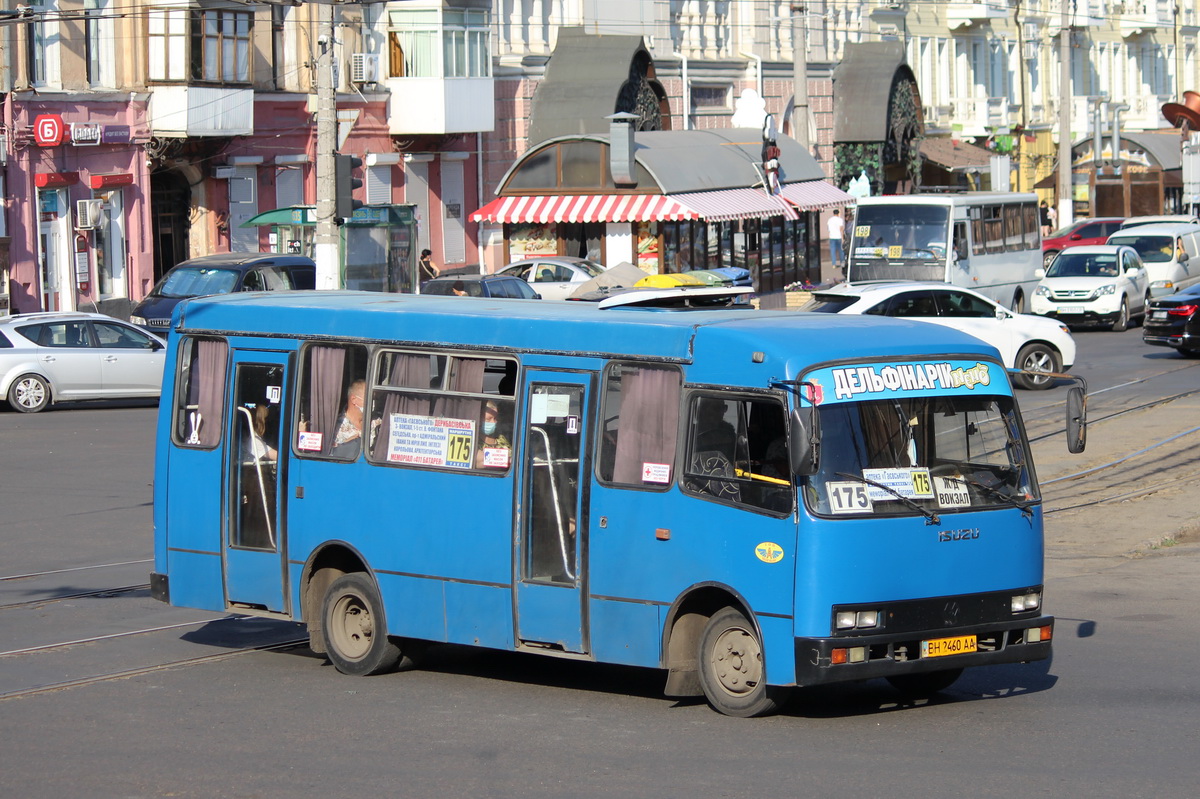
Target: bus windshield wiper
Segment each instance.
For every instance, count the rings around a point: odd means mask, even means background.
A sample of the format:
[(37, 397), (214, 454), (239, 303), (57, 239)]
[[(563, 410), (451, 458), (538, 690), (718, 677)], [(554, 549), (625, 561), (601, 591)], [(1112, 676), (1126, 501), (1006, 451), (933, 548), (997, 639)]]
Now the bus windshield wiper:
[(882, 490), (896, 498), (910, 508), (919, 512), (927, 518), (927, 524), (940, 524), (940, 518), (937, 513), (921, 506), (916, 502), (886, 485), (863, 476), (845, 472), (835, 472), (836, 476), (851, 479)]
[(1027, 518), (1032, 518), (1034, 513), (1031, 509), (1032, 501), (1018, 499), (995, 488), (973, 479), (960, 475), (942, 477), (944, 479), (965, 484), (972, 486), (1005, 503), (1020, 509)]

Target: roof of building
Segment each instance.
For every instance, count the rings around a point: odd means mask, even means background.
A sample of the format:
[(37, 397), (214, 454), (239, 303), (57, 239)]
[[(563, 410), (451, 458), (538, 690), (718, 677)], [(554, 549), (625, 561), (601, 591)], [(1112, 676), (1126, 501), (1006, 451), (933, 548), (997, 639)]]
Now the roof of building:
[(965, 142), (941, 137), (925, 138), (920, 145), (920, 153), (927, 160), (951, 172), (963, 172), (989, 169), (992, 155), (988, 150)]

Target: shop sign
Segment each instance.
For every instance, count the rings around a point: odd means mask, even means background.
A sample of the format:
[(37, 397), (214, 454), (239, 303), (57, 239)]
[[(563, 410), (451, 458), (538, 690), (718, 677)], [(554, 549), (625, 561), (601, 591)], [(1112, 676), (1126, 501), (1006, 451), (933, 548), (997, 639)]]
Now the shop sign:
[(131, 138), (131, 130), (129, 126), (125, 125), (102, 125), (101, 142), (107, 144), (126, 144), (130, 142)]
[(90, 188), (95, 190), (133, 185), (133, 173), (112, 173), (110, 174), (95, 174), (90, 176), (88, 180)]
[(71, 140), (77, 146), (97, 146), (101, 143), (102, 133), (102, 126), (98, 123), (71, 123)]
[(62, 143), (64, 134), (64, 123), (62, 117), (57, 114), (44, 114), (36, 117), (34, 123), (34, 137), (37, 144), (43, 147), (57, 146)]

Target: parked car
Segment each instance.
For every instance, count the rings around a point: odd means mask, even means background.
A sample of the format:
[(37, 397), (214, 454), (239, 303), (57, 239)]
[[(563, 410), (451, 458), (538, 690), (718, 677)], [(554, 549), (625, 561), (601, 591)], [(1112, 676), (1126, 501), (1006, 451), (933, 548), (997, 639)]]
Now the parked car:
[(1108, 244), (1129, 246), (1137, 250), (1147, 271), (1151, 297), (1165, 296), (1200, 282), (1200, 224), (1167, 223), (1141, 226), (1121, 230), (1109, 237)]
[(421, 290), (421, 294), (452, 296), (452, 295), (493, 298), (539, 299), (540, 295), (524, 280), (516, 276), (504, 274), (478, 275), (463, 274), (436, 278), (425, 283)]
[[(1017, 314), (974, 291), (941, 283), (891, 282), (848, 285), (841, 284), (814, 293), (811, 300), (800, 310), (822, 313), (881, 315), (930, 322), (966, 332), (998, 348), (1007, 368), (1054, 373), (1069, 370), (1074, 364), (1076, 345), (1066, 325), (1029, 314)], [(1054, 378), (1035, 374), (1014, 375), (1014, 383), (1023, 388), (1034, 390), (1050, 388), (1054, 382)]]
[(89, 313), (46, 312), (0, 317), (0, 393), (14, 410), (29, 413), (41, 411), (53, 403), (93, 399), (157, 397), (161, 390), (165, 343), (162, 339), (125, 322), (101, 314)]
[(1150, 224), (1169, 223), (1200, 224), (1200, 218), (1195, 215), (1185, 214), (1178, 214), (1174, 215), (1153, 215), (1130, 217), (1120, 224), (1120, 230), (1125, 230), (1129, 228)]
[(1148, 275), (1136, 250), (1128, 246), (1100, 245), (1073, 248), (1060, 254), (1049, 267), (1036, 273), (1041, 280), (1031, 299), (1031, 310), (1036, 314), (1053, 317), (1070, 325), (1098, 324), (1111, 326), (1114, 331), (1124, 331), (1132, 320), (1144, 317), (1149, 298)]
[(582, 283), (605, 271), (604, 265), (583, 258), (568, 256), (547, 256), (514, 262), (498, 272), (498, 274), (516, 276), (531, 284), (540, 296), (545, 299), (565, 299)]
[(1200, 284), (1176, 294), (1152, 300), (1144, 323), (1143, 341), (1152, 345), (1173, 347), (1186, 357), (1200, 357)]
[(1085, 218), (1076, 220), (1042, 239), (1043, 265), (1048, 267), (1058, 253), (1068, 248), (1079, 246), (1098, 245), (1106, 243), (1108, 237), (1117, 231), (1124, 219), (1115, 217)]
[(269, 253), (252, 253), (232, 252), (197, 257), (180, 263), (168, 271), (145, 298), (132, 309), (130, 321), (150, 331), (165, 335), (169, 328), (172, 312), (177, 304), (186, 298), (243, 291), (267, 291), (315, 288), (315, 264), (312, 259), (303, 256)]

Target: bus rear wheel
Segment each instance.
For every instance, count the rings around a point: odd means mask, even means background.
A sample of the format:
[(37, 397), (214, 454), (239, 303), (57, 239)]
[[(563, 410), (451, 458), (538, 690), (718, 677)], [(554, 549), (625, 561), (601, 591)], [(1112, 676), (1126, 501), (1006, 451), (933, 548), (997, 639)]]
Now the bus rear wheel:
[(771, 688), (766, 685), (762, 645), (755, 628), (740, 611), (727, 606), (718, 612), (708, 621), (700, 642), (700, 680), (705, 696), (714, 709), (726, 715), (737, 717), (751, 717), (773, 713), (787, 697), (783, 689)]
[(915, 698), (927, 698), (948, 688), (963, 674), (963, 668), (925, 673), (893, 676), (886, 679), (898, 691), (908, 697)]
[(323, 604), (323, 632), (328, 658), (338, 671), (351, 676), (367, 676), (395, 670), (401, 663), (402, 656), (399, 647), (388, 638), (381, 600), (373, 583), (365, 574), (358, 572), (343, 575), (334, 581), (326, 592)]

